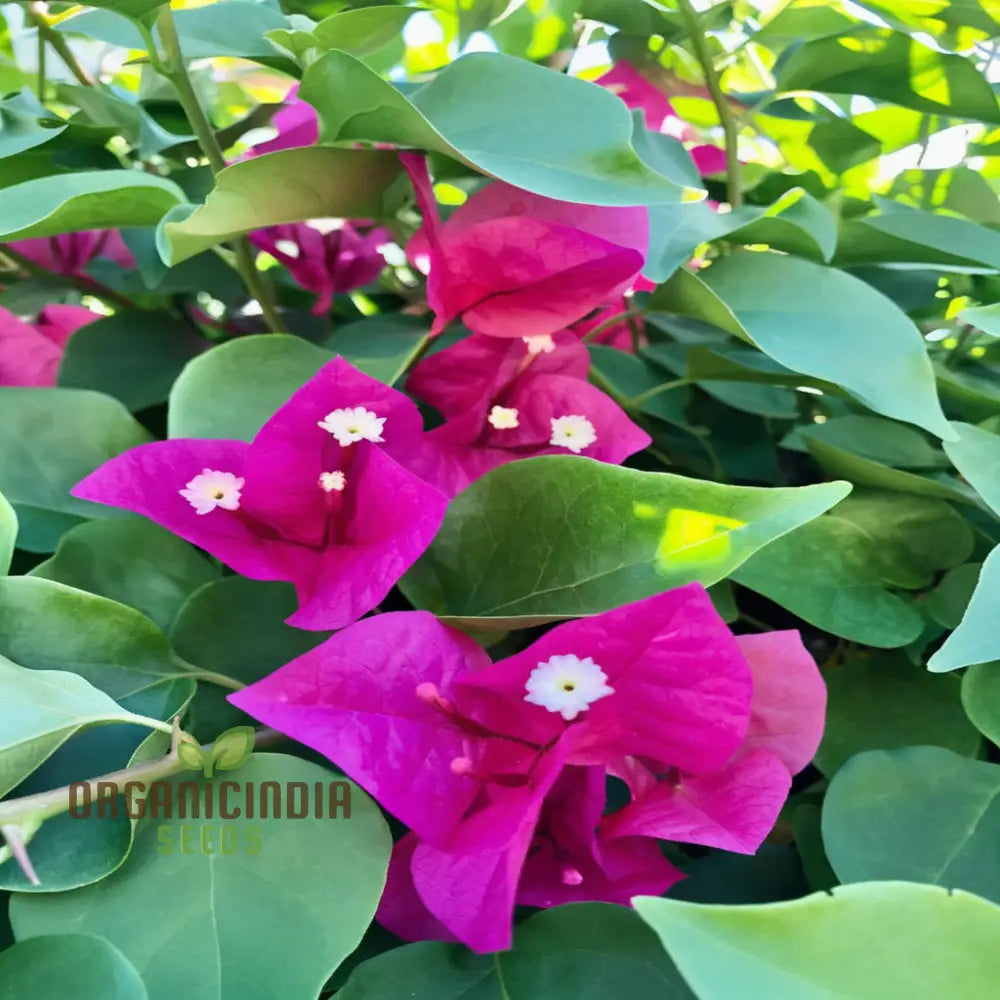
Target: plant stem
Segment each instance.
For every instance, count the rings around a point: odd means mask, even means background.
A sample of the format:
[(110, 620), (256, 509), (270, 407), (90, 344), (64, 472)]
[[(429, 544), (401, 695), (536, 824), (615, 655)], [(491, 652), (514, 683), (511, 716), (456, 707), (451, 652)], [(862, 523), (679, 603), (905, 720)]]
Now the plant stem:
[[(19, 826), (25, 822), (39, 822), (68, 811), (70, 804), (70, 785), (31, 795), (0, 802), (0, 826), (15, 825)], [(176, 718), (171, 728), (172, 742), (170, 751), (162, 758), (106, 774), (88, 781), (92, 795), (96, 796), (98, 783), (110, 782), (121, 786), (130, 781), (138, 781), (148, 785), (184, 769), (177, 752), (182, 739), (179, 723)], [(255, 732), (254, 750), (256, 750), (284, 739), (284, 735), (272, 729), (262, 729)], [(206, 744), (201, 748), (207, 752), (211, 750), (211, 744)]]
[(79, 62), (70, 47), (65, 37), (60, 33), (54, 30), (48, 22), (44, 4), (39, 2), (28, 3), (27, 11), (28, 17), (38, 30), (40, 37), (54, 49), (69, 70), (81, 85), (89, 87), (97, 86), (96, 81)]
[[(164, 5), (158, 14), (157, 25), (163, 46), (163, 55), (156, 52), (152, 37), (147, 38), (151, 65), (172, 84), (182, 109), (187, 117), (213, 173), (217, 174), (227, 166), (224, 154), (212, 125), (194, 90), (181, 49), (172, 11), (169, 5)], [(251, 244), (246, 237), (239, 237), (232, 242), (237, 268), (249, 293), (259, 304), (264, 317), (273, 332), (288, 333), (278, 314), (266, 280), (256, 266)]]
[(37, 36), (37, 89), (39, 101), (44, 102), (45, 96), (46, 74), (46, 59), (47, 45), (46, 38), (42, 31), (38, 29)]
[(952, 369), (957, 368), (961, 361), (967, 354), (970, 347), (978, 335), (978, 331), (970, 325), (965, 324), (958, 336), (956, 345), (949, 353), (945, 359), (944, 363), (945, 367)]
[(104, 299), (121, 309), (136, 310), (140, 308), (135, 302), (118, 292), (106, 286), (87, 275), (82, 274), (76, 275), (51, 272), (14, 249), (8, 244), (2, 244), (0, 248), (0, 258), (6, 258), (27, 273), (38, 277), (55, 278), (63, 281), (85, 294)]
[(633, 308), (624, 311), (611, 317), (605, 321), (599, 324), (585, 334), (582, 340), (585, 342), (592, 342), (596, 337), (617, 325), (644, 314), (644, 310), (637, 308)]
[(684, 19), (697, 58), (703, 69), (706, 85), (716, 109), (724, 132), (725, 142), (727, 189), (727, 200), (734, 210), (742, 204), (741, 170), (738, 155), (738, 127), (731, 107), (721, 85), (708, 44), (697, 14), (689, 0), (678, 0), (678, 7)]
[(657, 386), (643, 392), (634, 397), (629, 400), (629, 406), (634, 408), (638, 407), (649, 399), (668, 391), (690, 384), (689, 378), (681, 378)]

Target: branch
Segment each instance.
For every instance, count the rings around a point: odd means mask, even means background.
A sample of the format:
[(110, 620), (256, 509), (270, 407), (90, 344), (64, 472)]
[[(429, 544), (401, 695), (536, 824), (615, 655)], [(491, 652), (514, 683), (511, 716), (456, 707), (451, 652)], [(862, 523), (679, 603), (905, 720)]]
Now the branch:
[(727, 200), (734, 209), (742, 204), (741, 168), (738, 157), (738, 127), (730, 105), (722, 89), (705, 34), (701, 27), (697, 14), (689, 0), (678, 0), (678, 7), (683, 17), (695, 51), (695, 55), (703, 69), (706, 84), (723, 128), (725, 139), (727, 190)]
[(27, 12), (30, 21), (36, 26), (40, 37), (54, 49), (69, 70), (81, 85), (89, 87), (97, 87), (97, 82), (79, 62), (70, 47), (65, 36), (54, 30), (48, 22), (44, 4), (39, 2), (28, 3)]

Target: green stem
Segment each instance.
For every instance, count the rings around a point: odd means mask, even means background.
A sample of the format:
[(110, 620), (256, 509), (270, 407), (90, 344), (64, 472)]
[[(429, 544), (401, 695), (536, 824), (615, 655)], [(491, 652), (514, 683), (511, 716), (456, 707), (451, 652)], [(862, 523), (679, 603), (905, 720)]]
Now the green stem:
[(742, 204), (741, 169), (738, 156), (738, 126), (727, 98), (722, 89), (705, 34), (701, 27), (698, 16), (689, 0), (678, 0), (678, 6), (686, 25), (697, 58), (703, 69), (706, 85), (716, 109), (724, 132), (725, 142), (727, 189), (727, 200), (734, 210)]
[(48, 22), (44, 4), (35, 2), (28, 4), (27, 13), (30, 20), (36, 27), (41, 38), (54, 49), (69, 70), (81, 85), (89, 87), (96, 87), (97, 83), (76, 58), (69, 45), (66, 38), (61, 33), (54, 30)]
[(641, 393), (629, 400), (629, 407), (636, 408), (649, 399), (668, 391), (690, 384), (689, 378), (681, 378), (676, 380), (668, 382), (652, 388)]
[(28, 274), (38, 277), (57, 278), (72, 286), (84, 294), (103, 299), (121, 309), (136, 310), (140, 307), (129, 298), (106, 286), (87, 275), (58, 274), (47, 270), (14, 249), (8, 244), (1, 244), (0, 249), (0, 257), (6, 258)]
[(46, 60), (47, 44), (45, 35), (40, 29), (37, 33), (37, 89), (39, 101), (44, 102), (45, 98), (46, 72)]
[[(213, 173), (217, 174), (227, 166), (223, 150), (195, 91), (184, 59), (171, 8), (164, 4), (157, 17), (157, 26), (163, 46), (162, 54), (157, 53), (151, 34), (147, 39), (151, 65), (172, 84), (182, 109), (185, 113)], [(245, 236), (233, 240), (236, 265), (249, 293), (259, 304), (264, 317), (273, 332), (288, 333), (277, 311), (267, 282), (256, 266), (251, 244)]]
[[(70, 785), (31, 795), (0, 802), (0, 826), (14, 825), (20, 826), (26, 823), (37, 823), (68, 811), (70, 804)], [(88, 781), (93, 798), (97, 796), (99, 783), (113, 783), (119, 786), (136, 781), (149, 785), (185, 769), (179, 758), (178, 750), (182, 736), (177, 719), (170, 728), (172, 736), (171, 750), (163, 758), (106, 774)], [(271, 729), (262, 729), (255, 732), (254, 751), (286, 738), (283, 734)], [(211, 744), (202, 745), (202, 751), (211, 752)]]
[(944, 366), (950, 369), (955, 369), (967, 354), (978, 335), (978, 331), (970, 325), (966, 324), (959, 334), (956, 345), (949, 353), (945, 359)]
[(644, 310), (637, 308), (633, 308), (624, 311), (611, 317), (607, 320), (601, 323), (586, 333), (582, 339), (585, 343), (594, 341), (596, 337), (617, 325), (639, 316), (643, 315)]
[(500, 961), (500, 954), (494, 953), (493, 958), (500, 994), (501, 1000), (510, 1000), (510, 995), (506, 987), (503, 973)]

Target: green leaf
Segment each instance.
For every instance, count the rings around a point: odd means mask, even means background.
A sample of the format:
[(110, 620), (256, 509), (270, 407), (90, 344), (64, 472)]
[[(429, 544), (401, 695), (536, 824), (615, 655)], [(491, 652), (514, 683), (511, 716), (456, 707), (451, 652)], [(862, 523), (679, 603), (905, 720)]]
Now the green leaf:
[(147, 1000), (148, 994), (141, 978), (131, 963), (109, 942), (99, 937), (80, 934), (65, 934), (39, 937), (21, 943), (0, 953), (0, 1000), (58, 1000), (66, 996), (67, 984), (71, 984), (72, 992), (79, 997), (99, 997), (103, 1000)]
[(185, 200), (182, 190), (171, 181), (140, 170), (101, 170), (61, 174), (28, 181), (6, 188), (0, 207), (0, 240), (5, 242), (32, 237), (52, 236), (81, 230), (153, 226), (172, 208)]
[(831, 515), (804, 525), (763, 549), (732, 574), (735, 581), (765, 596), (816, 627), (856, 642), (882, 648), (900, 647), (913, 641), (923, 631), (923, 619), (915, 608), (883, 588), (877, 568), (873, 561), (873, 545), (866, 533), (850, 522)]
[(206, 763), (210, 762), (210, 754), (202, 750), (199, 745), (185, 741), (180, 744), (178, 748), (178, 756), (181, 762), (188, 769), (201, 771)]
[(1000, 233), (965, 219), (917, 210), (901, 204), (880, 200), (881, 213), (847, 221), (841, 228), (837, 249), (836, 262), (845, 266), (867, 263), (896, 262), (993, 270), (1000, 268)]
[(402, 376), (428, 334), (429, 326), (423, 318), (390, 313), (372, 316), (338, 327), (321, 345), (339, 354), (360, 370), (386, 384), (393, 385)]
[(147, 22), (154, 16), (156, 11), (167, 0), (97, 0), (89, 5), (91, 6), (116, 13), (135, 21)]
[(811, 90), (837, 94), (861, 95), (921, 111), (1000, 124), (1000, 109), (991, 87), (972, 62), (964, 57), (932, 49), (906, 34), (873, 28), (853, 31), (849, 37), (825, 38), (807, 42), (793, 50), (777, 69), (778, 89), (784, 91)]
[(974, 538), (971, 526), (944, 500), (877, 491), (856, 491), (837, 506), (833, 516), (849, 521), (864, 531), (872, 541), (872, 552), (880, 580), (886, 585), (911, 589), (924, 588), (932, 584), (938, 572), (957, 566), (973, 553)]
[(287, 21), (277, 8), (258, 2), (243, 2), (239, 0), (225, 0), (225, 2), (178, 10), (173, 14), (182, 52), (186, 59), (229, 57), (256, 59), (274, 59), (278, 54), (264, 36), (269, 31), (286, 27)]
[(925, 595), (924, 607), (929, 616), (942, 627), (949, 629), (957, 628), (973, 594), (981, 571), (981, 563), (966, 563), (948, 571), (934, 589)]
[[(134, 823), (127, 813), (125, 797), (121, 794), (108, 800), (104, 811), (83, 819), (66, 812), (45, 820), (30, 843), (30, 855), (41, 884), (31, 885), (13, 860), (0, 865), (0, 887), (19, 892), (64, 892), (97, 882), (116, 870), (127, 857), (133, 841)], [(11, 793), (18, 798), (52, 790), (164, 757), (169, 750), (170, 736), (158, 730), (144, 734), (136, 725), (111, 724), (88, 728), (68, 740)], [(159, 686), (155, 693), (148, 689), (128, 699), (132, 703), (141, 703), (141, 711), (164, 721), (183, 711), (193, 695), (195, 682), (184, 678)]]
[(696, 580), (707, 586), (724, 578), (762, 546), (822, 513), (847, 494), (846, 484), (832, 483), (785, 490), (728, 486), (662, 473), (647, 473), (570, 456), (543, 456), (501, 466), (473, 484), (452, 501), (436, 540), (401, 583), (413, 604), (459, 620), (475, 620), (477, 627), (507, 628), (519, 620), (536, 622), (593, 614)]
[[(283, 623), (296, 609), (297, 603), (293, 587), (287, 583), (253, 581), (237, 576), (228, 576), (195, 591), (181, 609), (169, 636), (178, 654), (201, 669), (222, 674), (244, 684), (252, 684), (327, 639), (326, 633), (298, 630)], [(202, 684), (199, 689), (186, 722), (186, 729), (202, 741), (208, 742), (223, 730), (248, 722), (250, 718), (226, 701), (227, 690), (212, 684)]]
[(108, 459), (150, 439), (148, 432), (138, 424), (118, 401), (95, 392), (71, 389), (1, 388), (0, 393), (0, 488), (12, 504), (85, 517), (120, 517), (118, 510), (73, 498), (68, 491)]
[[(718, 260), (697, 276), (683, 269), (655, 294), (654, 304), (669, 311), (709, 322), (754, 344), (779, 363), (807, 375), (837, 383), (866, 406), (885, 415), (916, 424), (945, 439), (953, 437), (936, 396), (933, 372), (919, 331), (903, 312), (870, 286), (845, 273), (790, 256), (768, 253), (740, 252)], [(791, 289), (809, 289), (809, 294), (790, 298)]]
[(968, 757), (974, 756), (981, 742), (979, 735), (965, 716), (960, 698), (960, 685), (956, 678), (933, 675), (912, 664), (903, 653), (880, 654), (858, 651), (824, 670), (828, 694), (827, 719), (822, 741), (814, 762), (828, 776), (832, 776), (855, 754), (874, 749), (889, 750), (918, 743), (942, 747)]
[(1, 492), (0, 494), (0, 573), (6, 573), (10, 565), (18, 530), (17, 518), (13, 509)]
[(183, 667), (174, 654), (165, 635), (143, 614), (125, 605), (48, 580), (25, 576), (0, 578), (0, 654), (27, 668), (65, 670), (79, 675), (117, 701), (126, 703), (139, 694), (149, 695), (158, 687), (171, 685)]
[(272, 334), (239, 337), (212, 349), (189, 362), (173, 385), (169, 400), (168, 425), (170, 437), (220, 438), (249, 440), (285, 401), (333, 357), (331, 353), (297, 337)]
[(33, 93), (26, 86), (18, 93), (0, 101), (0, 157), (9, 157), (47, 142), (64, 131), (67, 126), (58, 124), (59, 120), (41, 105)]
[[(317, 109), (321, 125), (321, 141), (330, 143), (360, 140), (390, 142), (445, 154), (487, 174), (534, 193), (568, 201), (604, 205), (666, 204), (683, 200), (685, 189), (644, 164), (630, 144), (633, 120), (623, 102), (602, 87), (511, 56), (481, 52), (464, 55), (445, 67), (428, 83), (406, 97), (362, 63), (344, 52), (330, 51), (310, 66), (304, 75), (300, 95)], [(512, 118), (510, 108), (519, 109)]]
[(90, 389), (115, 397), (133, 412), (164, 402), (168, 397), (172, 385), (187, 362), (204, 348), (205, 342), (180, 320), (162, 313), (123, 311), (84, 326), (68, 342), (59, 367), (58, 384), (63, 387)]
[(972, 504), (977, 503), (975, 493), (956, 477), (939, 469), (947, 462), (944, 453), (931, 447), (920, 432), (911, 427), (880, 418), (857, 415), (847, 415), (816, 424), (799, 426), (781, 442), (782, 447), (808, 452), (829, 475), (846, 479), (859, 485)]
[(970, 721), (993, 743), (1000, 744), (1000, 671), (996, 662), (972, 665), (962, 676), (961, 689), (962, 703)]
[(822, 204), (801, 188), (792, 188), (769, 207), (744, 206), (727, 213), (718, 213), (702, 202), (650, 208), (650, 247), (643, 275), (656, 283), (667, 279), (689, 258), (699, 244), (723, 238), (743, 244), (767, 244), (773, 248), (823, 261), (831, 259), (837, 244), (837, 228), (832, 215)]
[(324, 51), (335, 49), (358, 56), (374, 52), (400, 35), (407, 22), (414, 13), (414, 8), (397, 5), (384, 5), (341, 11), (321, 20), (311, 32), (317, 46)]
[(961, 322), (972, 325), (982, 332), (994, 337), (1000, 337), (1000, 303), (984, 306), (966, 308), (958, 314), (957, 319)]
[(952, 423), (958, 440), (945, 442), (945, 452), (965, 479), (972, 485), (997, 516), (1000, 517), (1000, 436), (968, 424)]
[[(243, 768), (235, 791), (230, 787), (227, 798), (230, 810), (241, 809), (241, 818), (207, 822), (145, 818), (139, 822), (130, 859), (111, 877), (70, 894), (19, 896), (12, 908), (12, 922), (19, 940), (72, 929), (104, 936), (127, 956), (145, 980), (151, 1000), (226, 1000), (237, 996), (244, 1000), (314, 1000), (331, 972), (354, 949), (371, 920), (382, 891), (392, 838), (377, 806), (356, 786), (350, 785), (350, 817), (316, 818), (312, 813), (312, 794), (307, 794), (309, 818), (246, 819), (245, 795), (256, 795), (262, 782), (279, 782), (283, 808), (290, 783), (304, 782), (309, 793), (315, 783), (328, 784), (336, 775), (319, 765), (284, 755), (257, 754)], [(266, 886), (281, 886), (267, 895), (268, 921), (247, 920)], [(204, 787), (206, 780), (186, 773), (170, 780), (176, 806), (178, 783), (185, 781)]]
[(969, 365), (960, 370), (953, 370), (936, 363), (935, 370), (939, 392), (949, 411), (955, 411), (968, 421), (981, 421), (1000, 414), (1000, 391), (994, 370), (984, 365)]
[(250, 758), (254, 747), (255, 731), (253, 726), (238, 726), (224, 732), (214, 741), (211, 752), (211, 762), (216, 770), (226, 771), (238, 768)]
[(968, 665), (1000, 659), (1000, 632), (996, 627), (996, 612), (998, 596), (1000, 592), (1000, 547), (993, 549), (983, 563), (975, 590), (959, 625), (940, 648), (932, 655), (927, 664), (929, 671), (944, 672)]
[[(163, 260), (171, 267), (227, 239), (269, 226), (315, 218), (377, 218), (383, 214), (383, 194), (402, 169), (395, 152), (303, 147), (266, 154), (225, 167), (215, 178), (215, 186), (201, 207), (185, 205), (163, 218), (156, 239)], [(127, 225), (151, 225), (161, 220), (162, 212), (150, 221), (120, 223)]]
[(389, 950), (359, 965), (337, 996), (339, 1000), (468, 1000), (503, 996), (510, 1000), (604, 1000), (612, 996), (619, 1000), (695, 1000), (655, 936), (630, 909), (601, 903), (585, 903), (562, 906), (537, 913), (516, 929), (513, 949), (491, 957), (474, 955), (459, 946), (427, 941)]
[(1000, 957), (991, 945), (1000, 931), (1000, 907), (961, 890), (951, 894), (938, 887), (904, 883), (878, 882), (841, 887), (793, 901), (749, 906), (707, 906), (642, 896), (632, 900), (641, 917), (654, 928), (700, 1000), (774, 1000), (780, 996), (802, 1000), (940, 1000), (941, 996), (989, 997), (1000, 972)]
[(198, 588), (218, 578), (220, 571), (188, 543), (144, 518), (127, 517), (108, 521), (87, 522), (69, 530), (62, 538), (55, 554), (32, 569), (29, 575), (56, 581), (136, 608), (165, 630), (169, 628), (185, 600)]
[(144, 724), (138, 717), (124, 709), (111, 698), (76, 674), (64, 671), (29, 669), (0, 656), (0, 787), (1, 798), (41, 764), (74, 734), (92, 725), (112, 722)]
[(841, 881), (906, 880), (973, 892), (995, 902), (1000, 899), (1000, 857), (995, 850), (1000, 831), (1000, 766), (969, 759), (937, 747), (913, 746), (889, 751), (872, 751), (855, 756), (833, 777), (823, 806), (823, 838), (829, 860)]

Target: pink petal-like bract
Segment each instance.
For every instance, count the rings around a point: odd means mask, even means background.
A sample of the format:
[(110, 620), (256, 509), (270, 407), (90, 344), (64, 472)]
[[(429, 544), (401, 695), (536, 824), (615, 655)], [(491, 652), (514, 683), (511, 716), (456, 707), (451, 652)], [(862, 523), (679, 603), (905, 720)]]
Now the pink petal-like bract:
[(314, 145), (318, 140), (319, 131), (317, 115), (313, 107), (297, 96), (299, 87), (297, 83), (288, 93), (286, 97), (287, 103), (274, 116), (271, 123), (278, 133), (275, 138), (253, 146), (245, 155), (249, 158), (263, 154), (294, 148)]
[(813, 760), (823, 734), (827, 697), (825, 683), (813, 658), (804, 646), (798, 631), (787, 630), (739, 636), (737, 642), (752, 671), (754, 688), (749, 729), (743, 745), (744, 752), (763, 749), (773, 752), (794, 776)]
[(125, 244), (118, 230), (90, 230), (63, 234), (51, 237), (32, 238), (11, 243), (10, 248), (48, 271), (58, 274), (77, 277), (84, 274), (88, 265), (96, 258), (106, 258), (126, 269), (136, 268), (135, 259)]
[[(297, 591), (300, 607), (288, 622), (304, 629), (326, 630), (345, 626), (375, 606), (430, 543), (438, 529), (448, 502), (443, 494), (408, 471), (393, 456), (404, 457), (419, 445), (420, 417), (416, 407), (402, 395), (337, 358), (323, 367), (263, 426), (251, 444), (237, 441), (176, 439), (139, 446), (108, 461), (74, 488), (73, 496), (141, 513), (221, 560), (238, 572), (253, 579), (292, 581)], [(383, 419), (381, 442), (370, 438), (342, 444), (320, 424), (332, 411), (358, 408)], [(203, 514), (180, 493), (206, 473), (222, 473), (239, 485), (236, 494)]]
[[(552, 444), (553, 419), (574, 415), (588, 420), (596, 438), (576, 454), (617, 465), (652, 441), (611, 398), (586, 380), (590, 359), (585, 346), (567, 331), (554, 335), (551, 351), (533, 354), (523, 341), (473, 335), (424, 359), (415, 368), (406, 386), (412, 393), (447, 417), (445, 423), (425, 434), (421, 451), (409, 467), (451, 497), (494, 467), (519, 459), (546, 454), (569, 454), (567, 448)], [(494, 426), (491, 415), (495, 407), (516, 414), (516, 426)]]
[(71, 305), (54, 305), (44, 307), (35, 323), (25, 322), (0, 306), (0, 386), (39, 387), (55, 386), (56, 377), (66, 344), (76, 329), (101, 317), (85, 308)]
[(426, 296), (436, 318), (432, 333), (438, 333), (450, 322), (459, 318), (473, 332), (499, 337), (535, 336), (556, 333), (627, 289), (640, 272), (648, 249), (648, 211), (644, 208), (614, 208), (579, 205), (541, 197), (496, 180), (472, 196), (442, 225), (424, 159), (414, 153), (400, 156), (412, 180), (425, 225), (408, 251), (411, 257), (425, 259), (429, 270)]

